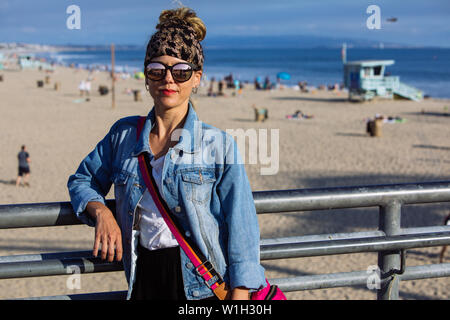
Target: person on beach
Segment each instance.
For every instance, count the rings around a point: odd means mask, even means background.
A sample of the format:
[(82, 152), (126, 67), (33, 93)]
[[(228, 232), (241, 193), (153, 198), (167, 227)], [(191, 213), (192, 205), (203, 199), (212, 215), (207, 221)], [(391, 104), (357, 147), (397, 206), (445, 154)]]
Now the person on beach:
[(80, 96), (83, 97), (86, 91), (86, 81), (84, 80), (82, 80), (79, 85), (78, 88), (80, 92)]
[[(440, 254), (439, 263), (443, 263), (446, 250), (447, 250), (447, 246), (446, 245), (442, 247)], [(445, 219), (444, 221), (444, 225), (450, 226), (450, 212)]]
[[(95, 227), (94, 257), (100, 253), (102, 259), (122, 261), (129, 287), (127, 299), (153, 299), (184, 300), (217, 299), (210, 287), (212, 283), (205, 283), (166, 225), (158, 208), (149, 193), (139, 168), (138, 156), (144, 153), (148, 158), (157, 187), (168, 208), (181, 226), (185, 235), (195, 243), (217, 272), (214, 281), (222, 279), (227, 284), (229, 291), (228, 299), (249, 299), (249, 292), (266, 287), (264, 268), (260, 265), (259, 238), (259, 228), (251, 188), (236, 143), (230, 135), (199, 120), (190, 98), (192, 90), (200, 85), (204, 59), (201, 43), (205, 36), (207, 28), (193, 10), (185, 8), (162, 11), (155, 32), (148, 43), (144, 63), (146, 87), (153, 99), (154, 105), (146, 117), (141, 133), (137, 135), (138, 116), (125, 117), (116, 122), (105, 137), (81, 163), (75, 174), (69, 177), (68, 187), (74, 212), (84, 222)], [(105, 204), (105, 197), (113, 183), (115, 187), (115, 216)]]
[(82, 98), (85, 94), (88, 99), (90, 96), (91, 86), (92, 80), (93, 82), (93, 77), (89, 74), (88, 78), (86, 80), (82, 80), (79, 85), (80, 95)]
[(31, 161), (30, 157), (25, 145), (22, 145), (21, 150), (18, 154), (18, 175), (16, 181), (16, 186), (17, 186), (21, 185), (22, 179), (23, 176), (23, 181), (25, 186), (30, 186), (29, 181), (30, 172), (30, 168), (29, 164)]

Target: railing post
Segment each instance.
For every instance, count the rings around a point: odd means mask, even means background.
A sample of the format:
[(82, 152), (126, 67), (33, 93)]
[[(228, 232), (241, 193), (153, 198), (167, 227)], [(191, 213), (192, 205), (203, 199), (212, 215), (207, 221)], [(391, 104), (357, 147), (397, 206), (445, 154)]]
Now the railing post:
[[(382, 251), (378, 253), (378, 265), (380, 269), (381, 277), (381, 286), (377, 293), (378, 300), (399, 300), (399, 278), (395, 275), (401, 268), (401, 251)], [(380, 206), (379, 215), (379, 229), (385, 232), (386, 236), (392, 236), (400, 234), (401, 208), (401, 203), (397, 201), (394, 201), (386, 205)]]

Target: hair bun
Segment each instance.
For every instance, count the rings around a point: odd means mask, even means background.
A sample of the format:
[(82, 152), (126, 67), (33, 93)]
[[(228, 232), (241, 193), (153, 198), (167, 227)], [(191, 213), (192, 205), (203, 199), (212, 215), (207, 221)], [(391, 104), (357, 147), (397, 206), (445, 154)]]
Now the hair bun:
[(195, 36), (198, 41), (202, 41), (206, 35), (206, 27), (202, 20), (200, 19), (192, 9), (185, 7), (180, 8), (162, 11), (159, 18), (159, 24), (155, 27), (160, 30), (165, 27), (176, 26), (182, 25), (190, 27), (195, 31)]

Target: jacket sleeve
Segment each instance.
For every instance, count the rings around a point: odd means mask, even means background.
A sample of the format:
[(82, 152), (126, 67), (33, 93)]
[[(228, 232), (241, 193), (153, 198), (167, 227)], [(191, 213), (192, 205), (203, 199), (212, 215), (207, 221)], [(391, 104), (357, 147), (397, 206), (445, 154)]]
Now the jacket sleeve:
[(259, 226), (250, 185), (245, 171), (245, 167), (240, 156), (237, 145), (232, 137), (227, 134), (226, 140), (228, 141), (225, 159), (223, 174), (217, 188), (219, 197), (228, 229), (228, 268), (230, 280), (229, 284), (232, 289), (241, 286), (250, 289), (259, 289), (265, 286), (265, 281), (264, 270), (260, 263), (260, 235)]
[(112, 155), (111, 130), (84, 159), (79, 166), (75, 174), (70, 176), (67, 184), (73, 209), (78, 218), (84, 223), (91, 226), (95, 226), (95, 222), (85, 210), (88, 202), (95, 201), (105, 204), (105, 197), (108, 193), (111, 187)]

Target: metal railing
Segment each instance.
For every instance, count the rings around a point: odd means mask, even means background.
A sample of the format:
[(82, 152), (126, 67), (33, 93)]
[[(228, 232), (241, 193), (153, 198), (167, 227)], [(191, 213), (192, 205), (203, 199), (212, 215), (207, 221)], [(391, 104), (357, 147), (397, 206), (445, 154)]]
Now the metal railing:
[[(450, 202), (450, 181), (436, 182), (370, 186), (253, 192), (256, 209), (259, 214), (356, 208), (379, 207), (379, 230), (360, 232), (314, 235), (269, 239), (262, 239), (261, 244), (261, 260), (266, 260), (318, 256), (370, 252), (378, 252), (379, 281), (380, 287), (377, 291), (377, 299), (399, 299), (399, 282), (402, 281), (450, 276), (450, 263), (432, 264), (405, 268), (405, 249), (450, 245), (450, 226), (441, 226), (410, 228), (401, 228), (400, 223), (402, 205), (413, 204)], [(83, 273), (121, 271), (124, 267), (119, 263), (110, 263), (92, 257), (91, 251), (79, 251), (75, 252), (19, 255), (0, 257), (0, 279), (18, 278), (57, 275), (67, 275), (69, 267), (75, 266)], [(0, 205), (0, 229), (70, 225), (81, 224), (74, 214), (70, 202), (9, 205)], [(357, 271), (283, 278), (270, 279), (271, 283), (279, 285), (286, 292), (348, 286), (368, 285), (368, 271)], [(126, 295), (124, 291), (33, 298), (37, 299), (124, 299)], [(114, 211), (114, 200), (108, 200), (107, 205)]]

